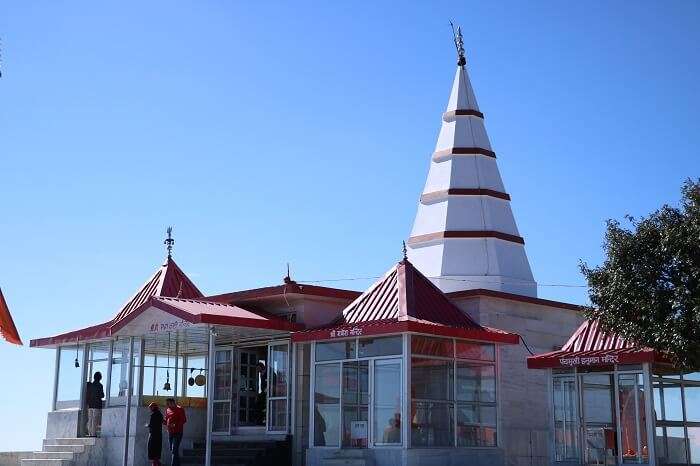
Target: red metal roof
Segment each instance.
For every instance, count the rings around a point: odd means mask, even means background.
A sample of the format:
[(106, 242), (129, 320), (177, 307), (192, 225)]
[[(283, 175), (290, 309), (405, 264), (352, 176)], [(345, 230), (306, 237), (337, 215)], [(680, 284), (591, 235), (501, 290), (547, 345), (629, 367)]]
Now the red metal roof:
[(194, 299), (203, 297), (203, 295), (199, 290), (180, 268), (170, 256), (166, 261), (154, 274), (139, 290), (136, 294), (129, 299), (113, 319), (113, 322), (117, 322), (124, 318), (153, 296), (176, 297), (190, 299)]
[(294, 281), (290, 281), (281, 285), (238, 291), (205, 297), (206, 300), (232, 304), (248, 301), (275, 297), (293, 294), (331, 298), (350, 301), (356, 299), (361, 293), (356, 291), (312, 285), (303, 284), (301, 285)]
[(22, 345), (22, 342), (11, 315), (1, 289), (0, 290), (0, 335), (8, 342), (13, 344)]
[(237, 306), (207, 301), (188, 299), (153, 296), (127, 316), (111, 326), (111, 333), (114, 334), (147, 309), (154, 307), (181, 318), (193, 324), (207, 323), (212, 324), (260, 328), (286, 331), (303, 330), (304, 326), (279, 317), (244, 309)]
[(517, 344), (519, 337), (510, 333), (481, 326), (474, 321), (449, 300), (446, 295), (421, 273), (407, 260), (403, 260), (391, 269), (346, 308), (341, 316), (332, 326), (307, 331), (293, 336), (295, 341), (304, 341), (348, 336), (412, 331)]
[(121, 308), (111, 320), (85, 328), (45, 338), (30, 340), (30, 347), (52, 346), (63, 343), (74, 343), (81, 340), (104, 338), (111, 334), (110, 328), (125, 318), (153, 297), (201, 298), (203, 295), (199, 290), (180, 268), (170, 256), (166, 261), (139, 289)]
[(529, 357), (527, 363), (529, 368), (547, 368), (641, 363), (645, 362), (662, 361), (663, 359), (657, 352), (652, 349), (640, 346), (617, 335), (605, 332), (597, 321), (585, 320), (560, 350)]

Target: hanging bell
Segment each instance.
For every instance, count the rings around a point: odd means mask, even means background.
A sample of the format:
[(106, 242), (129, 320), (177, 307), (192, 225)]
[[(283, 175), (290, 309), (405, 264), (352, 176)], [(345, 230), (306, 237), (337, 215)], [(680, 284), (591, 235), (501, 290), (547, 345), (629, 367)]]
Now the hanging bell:
[(201, 373), (202, 371), (201, 369), (199, 374), (195, 377), (195, 382), (197, 386), (204, 386), (206, 382), (206, 377)]
[(195, 385), (195, 380), (193, 376), (192, 375), (194, 371), (194, 370), (192, 367), (190, 370), (190, 376), (188, 379), (188, 385), (191, 387)]
[(166, 381), (163, 387), (163, 390), (166, 391), (170, 391), (171, 389), (171, 385), (169, 381), (169, 372), (167, 372), (166, 375)]
[(80, 366), (77, 356), (74, 361), (74, 364), (75, 368), (79, 368)]

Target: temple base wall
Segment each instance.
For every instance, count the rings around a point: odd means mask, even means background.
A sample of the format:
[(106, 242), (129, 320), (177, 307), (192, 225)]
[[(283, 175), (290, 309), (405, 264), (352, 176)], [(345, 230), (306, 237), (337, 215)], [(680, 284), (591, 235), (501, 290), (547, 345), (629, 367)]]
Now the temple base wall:
[(307, 452), (306, 461), (307, 466), (461, 466), (465, 465), (476, 466), (505, 466), (505, 457), (502, 449), (470, 449), (448, 448), (418, 449), (386, 448), (362, 449), (309, 448)]

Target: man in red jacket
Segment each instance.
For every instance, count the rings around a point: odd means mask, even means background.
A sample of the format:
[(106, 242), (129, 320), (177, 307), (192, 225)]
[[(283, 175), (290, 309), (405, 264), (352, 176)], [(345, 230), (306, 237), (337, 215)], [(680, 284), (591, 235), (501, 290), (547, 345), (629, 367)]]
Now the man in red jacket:
[(181, 406), (177, 405), (173, 398), (166, 399), (167, 407), (163, 423), (167, 428), (169, 436), (169, 444), (172, 457), (172, 466), (180, 466), (180, 459), (179, 455), (180, 445), (182, 440), (184, 424), (187, 422), (185, 410)]

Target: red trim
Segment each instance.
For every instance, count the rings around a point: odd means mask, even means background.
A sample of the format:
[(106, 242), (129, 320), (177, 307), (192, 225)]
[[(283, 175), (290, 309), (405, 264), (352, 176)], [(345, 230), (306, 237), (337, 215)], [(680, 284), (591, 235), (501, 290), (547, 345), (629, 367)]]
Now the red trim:
[(420, 199), (422, 203), (427, 203), (442, 199), (452, 195), (469, 196), (478, 196), (480, 195), (493, 197), (509, 201), (511, 200), (509, 194), (489, 189), (477, 188), (452, 188), (445, 190), (435, 191), (423, 194)]
[(535, 356), (527, 357), (527, 368), (532, 369), (558, 368), (591, 367), (608, 366), (616, 364), (627, 364), (650, 363), (662, 360), (658, 356), (655, 351), (646, 349), (640, 349), (629, 352), (609, 351), (602, 350), (600, 351), (582, 352), (556, 352)]
[(87, 340), (91, 340), (105, 338), (111, 336), (110, 326), (111, 322), (107, 322), (82, 329), (61, 334), (55, 336), (31, 340), (30, 343), (30, 347), (45, 347), (58, 345), (64, 343), (73, 343)]
[(446, 231), (427, 234), (410, 237), (408, 241), (409, 244), (414, 244), (449, 238), (495, 238), (515, 243), (524, 244), (524, 240), (521, 236), (512, 235), (496, 231), (488, 230), (482, 230), (478, 231)]
[(437, 160), (446, 157), (450, 155), (483, 155), (489, 157), (496, 158), (496, 155), (493, 151), (482, 148), (476, 147), (455, 147), (447, 149), (433, 152), (433, 160)]
[(448, 121), (454, 119), (455, 116), (475, 116), (484, 119), (484, 114), (478, 110), (470, 109), (459, 109), (453, 111), (443, 112), (443, 120)]
[(457, 300), (461, 298), (482, 297), (484, 296), (498, 298), (513, 301), (523, 302), (551, 307), (555, 308), (566, 309), (577, 311), (582, 311), (586, 308), (583, 306), (562, 302), (526, 296), (509, 293), (505, 292), (486, 289), (471, 289), (447, 293), (448, 297), (453, 300)]
[[(354, 324), (348, 324), (296, 333), (292, 334), (292, 342), (322, 341), (349, 338), (357, 336), (361, 337), (397, 333), (410, 332), (490, 342), (508, 344), (519, 344), (519, 336), (515, 334), (478, 329), (470, 329), (438, 325), (412, 321), (372, 321)], [(335, 332), (335, 337), (331, 336), (331, 332)]]
[(351, 301), (357, 298), (362, 293), (356, 291), (310, 285), (300, 285), (296, 283), (266, 287), (227, 293), (205, 297), (203, 300), (219, 302), (232, 303), (265, 298), (294, 294), (332, 298), (337, 299)]
[(0, 337), (3, 337), (7, 342), (21, 346), (22, 342), (12, 317), (10, 313), (9, 308), (0, 288)]

